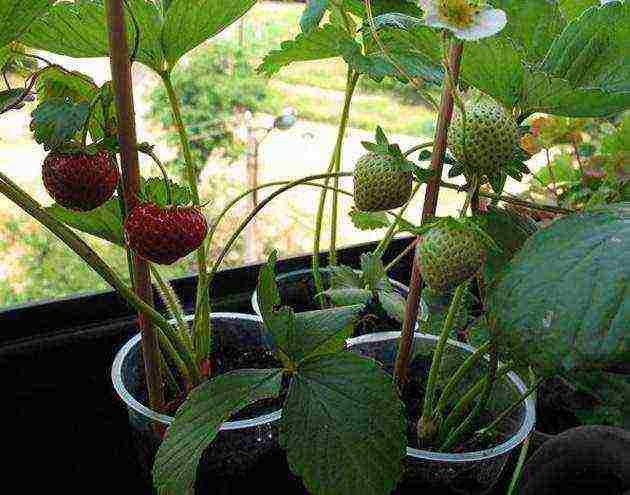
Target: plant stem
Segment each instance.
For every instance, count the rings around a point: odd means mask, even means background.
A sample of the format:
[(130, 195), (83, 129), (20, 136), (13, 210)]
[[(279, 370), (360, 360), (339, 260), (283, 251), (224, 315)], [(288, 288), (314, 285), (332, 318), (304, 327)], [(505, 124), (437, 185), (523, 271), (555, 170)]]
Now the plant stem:
[[(210, 244), (216, 232), (218, 225), (229, 211), (239, 202), (247, 196), (256, 192), (262, 189), (290, 184), (293, 181), (287, 180), (283, 181), (276, 181), (263, 184), (247, 190), (232, 199), (216, 217), (211, 226), (207, 239), (208, 244)], [(312, 182), (305, 182), (300, 185), (309, 186), (333, 190), (334, 187)], [(352, 197), (353, 195), (351, 192), (340, 189), (335, 189), (340, 193)]]
[[(479, 380), (472, 386), (467, 391), (456, 404), (442, 425), (440, 437), (444, 437), (454, 426), (460, 422), (462, 416), (473, 400), (483, 393), (488, 382), (488, 376), (486, 375)], [(511, 370), (511, 366), (509, 365), (503, 365), (497, 372), (497, 379), (505, 375)]]
[[(211, 336), (210, 321), (209, 317), (210, 309), (208, 290), (209, 282), (205, 246), (203, 241), (196, 252), (196, 256), (198, 268), (198, 279), (194, 327), (195, 342), (201, 344), (202, 349), (197, 349), (198, 359), (204, 359), (209, 351)], [(170, 72), (163, 72), (161, 76), (168, 96), (175, 125), (177, 129), (186, 165), (187, 180), (192, 194), (193, 205), (200, 207), (200, 201), (197, 182), (198, 176), (192, 157), (188, 136), (182, 118), (180, 104), (172, 83)]]
[(463, 362), (444, 388), (441, 395), (434, 412), (434, 417), (440, 418), (445, 410), (449, 400), (453, 394), (463, 378), (470, 369), (478, 363), (491, 346), (491, 342), (487, 342), (482, 346), (480, 347)]
[(414, 238), (414, 240), (410, 242), (408, 246), (399, 254), (385, 266), (385, 272), (389, 272), (392, 268), (414, 248), (416, 244), (416, 240)]
[[(450, 58), (451, 78), (444, 84), (441, 99), (431, 164), (434, 176), (428, 181), (422, 213), (422, 224), (430, 217), (435, 216), (443, 167), (445, 153), (447, 145), (447, 135), (453, 111), (453, 89), (449, 81), (458, 84), (463, 46), (462, 42), (457, 42), (451, 47)], [(410, 290), (408, 294), (399, 350), (396, 361), (394, 376), (400, 389), (406, 383), (408, 366), (411, 355), (411, 350), (413, 342), (413, 334), (418, 313), (422, 288), (422, 278), (418, 258), (414, 255), (410, 285)]]
[(403, 155), (406, 158), (415, 152), (425, 148), (433, 146), (434, 142), (430, 140), (430, 142), (421, 143), (412, 147), (404, 152)]
[(337, 175), (341, 177), (351, 176), (352, 172), (343, 172), (339, 174), (319, 174), (305, 177), (291, 182), (273, 192), (256, 206), (241, 223), (236, 229), (225, 245), (211, 269), (209, 277), (210, 283), (214, 278), (222, 262), (231, 249), (234, 243), (242, 232), (253, 218), (269, 203), (278, 196), (292, 188), (309, 182), (315, 180), (328, 178)]
[[(124, 7), (122, 0), (106, 0), (106, 7), (110, 52), (110, 60), (113, 84), (115, 91), (115, 101), (119, 120), (118, 131), (126, 211), (131, 211), (136, 204), (140, 185), (140, 181), (131, 72)], [(142, 335), (142, 345), (147, 387), (150, 406), (157, 411), (162, 411), (164, 406), (164, 393), (160, 370), (160, 360), (158, 336), (151, 322), (141, 311), (138, 315), (138, 322)], [(152, 305), (153, 299), (150, 273), (148, 263), (136, 255), (132, 256), (134, 288), (137, 295), (148, 305)]]
[(477, 435), (481, 436), (489, 432), (496, 427), (511, 414), (530, 396), (540, 387), (545, 380), (545, 378), (541, 377), (532, 385), (528, 389), (519, 399), (507, 408), (491, 423), (487, 426), (477, 432)]
[[(327, 175), (333, 173), (341, 156), (341, 149), (348, 121), (351, 102), (358, 79), (360, 75), (349, 70), (345, 94), (344, 103), (335, 146), (327, 171)], [(317, 294), (323, 293), (323, 283), (319, 272), (320, 260), (320, 245), (324, 211), (326, 199), (327, 189), (323, 189), (320, 195), (319, 204), (316, 219), (313, 249), (312, 267), (314, 280)], [(330, 264), (336, 263), (336, 246), (331, 245), (330, 256)], [(334, 229), (336, 237), (336, 218), (334, 218)], [(329, 181), (327, 177), (324, 184), (328, 187)], [(331, 244), (333, 240), (331, 234)]]
[(375, 256), (381, 257), (391, 242), (396, 232), (397, 227), (399, 222), (402, 218), (409, 206), (413, 198), (419, 189), (421, 185), (416, 185), (410, 197), (408, 202), (402, 207), (400, 209), (393, 222), (390, 226), (383, 239), (379, 243), (372, 254)]
[(450, 305), (448, 313), (443, 325), (442, 331), (437, 342), (433, 356), (425, 391), (422, 417), (428, 420), (432, 415), (435, 391), (438, 377), (441, 366), (443, 353), (456, 315), (466, 289), (466, 283), (462, 283), (457, 288)]
[(523, 469), (529, 448), (532, 432), (527, 437), (523, 443), (521, 449), (517, 463), (514, 470), (508, 490), (506, 495), (512, 495), (515, 491), (515, 490)]
[[(479, 196), (504, 202), (527, 208), (554, 213), (567, 214), (571, 214), (576, 212), (576, 210), (572, 210), (560, 207), (549, 205), (543, 205), (516, 198), (509, 196), (479, 191)], [(462, 186), (442, 181), (441, 181), (439, 186), (449, 189), (455, 190), (462, 193)]]
[(160, 338), (164, 338), (174, 350), (174, 357), (184, 361), (193, 377), (196, 373), (196, 367), (187, 350), (181, 343), (168, 321), (153, 308), (136, 295), (104, 261), (79, 237), (69, 228), (52, 216), (39, 204), (0, 171), (0, 192), (40, 223), (47, 228), (82, 259), (114, 289), (135, 309), (145, 315), (147, 319), (160, 329)]
[(181, 304), (175, 292), (167, 280), (165, 280), (155, 266), (151, 266), (151, 272), (156, 281), (159, 290), (158, 292), (164, 303), (169, 313), (176, 322), (182, 340), (194, 357), (195, 351), (193, 343), (190, 337), (190, 329), (185, 317)]

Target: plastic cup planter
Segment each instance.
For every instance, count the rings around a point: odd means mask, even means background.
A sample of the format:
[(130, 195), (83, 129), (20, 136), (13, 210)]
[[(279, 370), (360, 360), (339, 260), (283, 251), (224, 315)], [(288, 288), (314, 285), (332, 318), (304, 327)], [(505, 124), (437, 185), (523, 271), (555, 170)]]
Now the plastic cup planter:
[[(141, 335), (137, 334), (124, 345), (115, 357), (111, 375), (115, 391), (126, 406), (129, 416), (134, 446), (138, 453), (141, 469), (145, 477), (149, 480), (154, 458), (162, 438), (155, 430), (156, 426), (163, 430), (172, 423), (173, 417), (152, 410), (146, 406), (147, 398), (141, 348)], [(198, 472), (212, 477), (233, 476), (247, 472), (264, 456), (277, 448), (278, 426), (282, 411), (277, 410), (264, 415), (248, 419), (224, 422), (211, 446), (203, 454)], [(229, 348), (248, 349), (253, 352), (265, 350), (269, 348), (264, 339), (262, 320), (258, 316), (233, 313), (212, 313), (211, 318), (213, 329), (213, 343), (218, 353)]]
[[(311, 269), (301, 269), (303, 270), (292, 271), (278, 275), (276, 279), (282, 305), (290, 306), (297, 311), (305, 311), (321, 309), (314, 301), (316, 291)], [(394, 280), (389, 279), (395, 291), (399, 293), (402, 297), (406, 299), (408, 292), (408, 287)], [(254, 311), (257, 315), (261, 315), (257, 297), (257, 293), (255, 290), (252, 295), (251, 302)], [(326, 268), (320, 269), (324, 285), (327, 285), (330, 278), (330, 271)], [(355, 270), (356, 274), (361, 271)]]
[[(483, 493), (491, 489), (499, 478), (511, 452), (518, 447), (533, 429), (535, 422), (535, 400), (530, 396), (508, 421), (511, 429), (505, 432), (505, 441), (485, 450), (460, 453), (443, 453), (407, 448), (404, 483), (448, 487), (455, 490), (461, 489), (468, 493)], [(204, 452), (199, 469), (200, 473), (216, 477), (239, 475), (250, 469), (264, 456), (278, 449), (278, 431), (281, 409), (255, 418), (223, 423), (213, 444)], [(135, 447), (138, 452), (142, 470), (148, 479), (154, 457), (161, 440), (154, 427), (168, 427), (174, 418), (155, 412), (146, 406), (146, 395), (140, 346), (140, 334), (128, 341), (117, 354), (112, 369), (112, 379), (115, 390), (127, 408)], [(218, 351), (234, 346), (253, 351), (267, 349), (261, 320), (258, 316), (232, 313), (216, 313), (211, 315), (214, 331), (214, 343)], [(393, 369), (400, 333), (395, 331), (362, 336), (347, 340), (347, 349), (378, 361), (389, 371)], [(490, 403), (490, 410), (496, 414), (526, 391), (526, 384), (514, 373), (509, 373), (495, 388), (494, 401)], [(423, 368), (428, 369), (437, 336), (415, 333), (412, 366), (420, 362)], [(443, 376), (451, 376), (449, 367), (456, 367), (474, 348), (449, 339), (442, 371)], [(485, 371), (481, 368), (462, 385), (466, 387)]]
[[(496, 484), (512, 451), (520, 446), (534, 428), (536, 419), (534, 398), (530, 396), (505, 422), (510, 426), (503, 434), (504, 441), (485, 450), (459, 453), (443, 453), (407, 447), (404, 481), (405, 485), (429, 485), (449, 488), (462, 493), (486, 493)], [(358, 337), (347, 340), (347, 348), (363, 356), (373, 358), (383, 365), (384, 369), (391, 372), (394, 366), (400, 336), (400, 332), (383, 332)], [(490, 420), (515, 401), (526, 392), (527, 387), (517, 374), (510, 372), (494, 386), (493, 399), (489, 402)], [(427, 373), (438, 337), (430, 334), (416, 333), (414, 337), (413, 358), (411, 366), (417, 365)], [(441, 376), (448, 379), (467, 356), (475, 350), (474, 347), (449, 339), (441, 369)], [(457, 399), (462, 396), (462, 391), (485, 373), (485, 365), (474, 370), (453, 396)]]

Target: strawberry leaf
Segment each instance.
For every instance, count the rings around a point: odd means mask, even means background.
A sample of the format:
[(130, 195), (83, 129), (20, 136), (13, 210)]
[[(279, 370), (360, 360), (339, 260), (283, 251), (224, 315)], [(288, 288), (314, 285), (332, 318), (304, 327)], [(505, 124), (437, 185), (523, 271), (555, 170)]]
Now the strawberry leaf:
[(258, 67), (258, 71), (270, 76), (276, 73), (282, 68), (294, 62), (331, 58), (341, 56), (345, 53), (361, 49), (358, 45), (342, 27), (327, 24), (322, 27), (316, 28), (307, 33), (300, 33), (295, 39), (282, 42), (279, 50), (273, 50), (266, 55), (262, 64)]
[(366, 212), (360, 211), (355, 208), (352, 208), (349, 214), (352, 222), (357, 229), (362, 230), (375, 230), (390, 227), (390, 222), (385, 212)]
[(360, 262), (361, 270), (363, 275), (362, 280), (364, 285), (368, 287), (372, 292), (376, 292), (380, 286), (380, 282), (384, 279), (386, 280), (386, 274), (383, 263), (381, 258), (370, 253), (365, 253), (360, 256)]
[(390, 493), (402, 475), (402, 463), (406, 450), (405, 424), (402, 404), (392, 380), (374, 361), (349, 352), (341, 352), (336, 354), (318, 355), (302, 362), (294, 376), (283, 411), (280, 430), (280, 444), (286, 450), (290, 469), (303, 479), (309, 493), (383, 495)]
[(89, 115), (89, 102), (83, 101), (76, 103), (70, 98), (51, 98), (41, 102), (38, 106), (32, 113), (31, 129), (34, 133), (36, 141), (48, 148), (53, 149), (58, 148), (67, 143), (84, 128)]
[(630, 203), (620, 203), (598, 208), (591, 212), (569, 215), (555, 221), (551, 226), (537, 231), (508, 264), (501, 279), (488, 296), (489, 320), (497, 330), (501, 353), (512, 355), (546, 373), (578, 369), (611, 368), (630, 361), (630, 334), (627, 329), (630, 318), (630, 300), (627, 296), (629, 288), (630, 268), (627, 257), (630, 250)]
[(124, 246), (123, 225), (118, 197), (114, 197), (101, 206), (93, 210), (86, 212), (79, 212), (67, 209), (57, 204), (44, 208), (48, 213), (58, 220), (67, 225), (82, 232), (101, 238), (121, 247)]
[(432, 152), (426, 149), (422, 149), (424, 150), (421, 150), (418, 157), (418, 161), (426, 161), (431, 160), (432, 156)]
[(362, 288), (363, 286), (361, 282), (361, 275), (350, 267), (345, 265), (334, 265), (329, 267), (330, 273), (330, 284), (332, 289), (353, 288)]
[(53, 0), (3, 0), (0, 4), (0, 47), (4, 47), (21, 36), (28, 28), (31, 24), (48, 11), (54, 2)]
[(507, 180), (507, 175), (504, 173), (498, 173), (488, 178), (493, 191), (497, 194), (502, 194), (504, 188)]
[(186, 400), (178, 410), (158, 450), (152, 472), (154, 485), (160, 493), (188, 493), (193, 491), (198, 463), (203, 453), (215, 438), (221, 425), (232, 415), (245, 407), (262, 399), (278, 396), (281, 387), (282, 369), (243, 369), (220, 375), (203, 383), (190, 392)]
[(307, 33), (318, 27), (324, 15), (329, 3), (329, 0), (310, 0), (307, 4), (300, 20), (300, 25), (302, 32)]
[(377, 126), (375, 134), (375, 138), (376, 142), (379, 146), (388, 146), (389, 144), (388, 140), (383, 130), (380, 126)]
[(335, 350), (343, 347), (344, 337), (340, 339), (340, 335), (350, 336), (349, 328), (363, 306), (352, 306), (315, 311), (296, 313), (289, 307), (280, 307), (280, 297), (276, 282), (274, 269), (275, 259), (271, 256), (268, 263), (261, 269), (257, 289), (258, 299), (264, 324), (271, 336), (283, 362), (294, 365), (316, 352), (321, 352), (322, 347), (332, 346)]
[(434, 177), (435, 171), (431, 169), (424, 169), (417, 167), (413, 170), (416, 180), (419, 184), (426, 183)]

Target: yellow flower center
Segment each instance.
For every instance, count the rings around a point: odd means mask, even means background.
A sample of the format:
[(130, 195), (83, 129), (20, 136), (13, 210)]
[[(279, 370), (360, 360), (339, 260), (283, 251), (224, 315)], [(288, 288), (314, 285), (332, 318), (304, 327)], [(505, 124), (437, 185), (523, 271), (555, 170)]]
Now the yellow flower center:
[(459, 28), (465, 28), (469, 27), (473, 24), (475, 15), (479, 13), (481, 9), (481, 2), (478, 0), (439, 0), (438, 7), (440, 14), (445, 20)]

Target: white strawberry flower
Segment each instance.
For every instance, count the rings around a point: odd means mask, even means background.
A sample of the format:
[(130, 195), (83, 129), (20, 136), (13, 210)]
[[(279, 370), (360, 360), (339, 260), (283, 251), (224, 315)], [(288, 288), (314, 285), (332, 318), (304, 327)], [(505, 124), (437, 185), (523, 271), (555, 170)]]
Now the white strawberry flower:
[(472, 41), (491, 36), (496, 34), (504, 28), (507, 22), (507, 16), (503, 10), (493, 8), (481, 0), (418, 0), (425, 14), (425, 22), (428, 26), (447, 29), (453, 32), (457, 38), (468, 41)]

